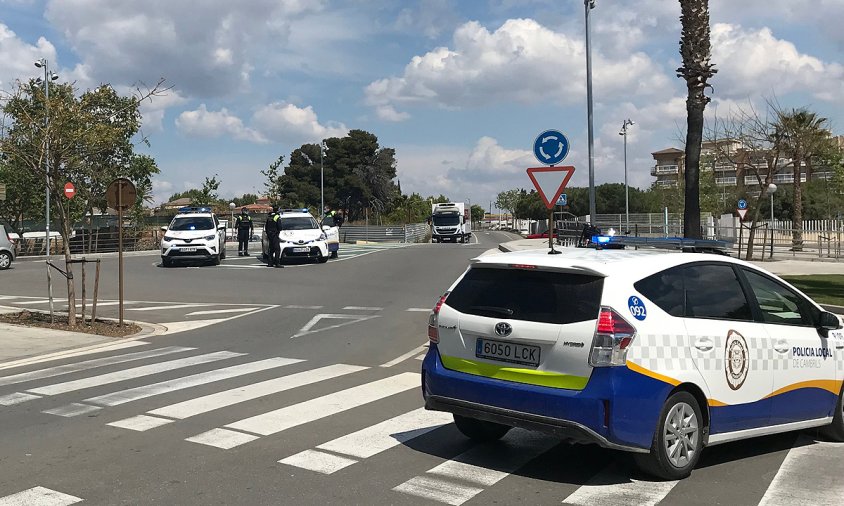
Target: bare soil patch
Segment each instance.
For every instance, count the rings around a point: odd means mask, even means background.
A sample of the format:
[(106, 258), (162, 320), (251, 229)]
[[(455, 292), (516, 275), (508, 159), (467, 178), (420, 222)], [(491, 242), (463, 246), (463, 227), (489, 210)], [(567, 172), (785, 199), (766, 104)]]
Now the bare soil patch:
[(114, 337), (127, 337), (143, 330), (138, 325), (124, 322), (124, 325), (120, 326), (117, 321), (103, 320), (99, 319), (93, 323), (88, 320), (83, 324), (77, 317), (77, 325), (72, 327), (67, 322), (67, 314), (55, 314), (55, 322), (51, 322), (50, 314), (25, 310), (21, 312), (0, 314), (0, 322), (31, 327), (36, 327)]

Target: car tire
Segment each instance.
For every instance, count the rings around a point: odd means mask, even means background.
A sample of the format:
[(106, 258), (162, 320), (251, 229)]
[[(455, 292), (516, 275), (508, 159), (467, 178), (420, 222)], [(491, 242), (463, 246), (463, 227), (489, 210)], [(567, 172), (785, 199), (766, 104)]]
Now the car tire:
[(488, 442), (498, 440), (504, 436), (512, 427), (498, 423), (486, 421), (454, 414), (453, 416), (455, 425), (462, 434), (472, 440), (478, 442)]
[(162, 257), (162, 266), (166, 268), (172, 267), (173, 263), (171, 259), (164, 257)]
[(699, 460), (703, 445), (703, 419), (698, 402), (690, 392), (680, 391), (670, 396), (666, 401), (660, 413), (650, 452), (646, 454), (635, 454), (634, 458), (638, 466), (643, 472), (663, 480), (679, 480), (689, 476)]
[(821, 433), (826, 437), (837, 442), (844, 442), (844, 387), (842, 387), (842, 391), (839, 395), (835, 413), (833, 417), (832, 424), (821, 429)]
[(327, 262), (329, 257), (327, 256), (323, 256), (321, 253), (317, 258), (318, 263), (325, 263)]
[(12, 258), (11, 254), (3, 250), (0, 254), (0, 270), (5, 270), (10, 268), (12, 262)]
[(221, 264), (221, 259), (222, 253), (219, 254), (215, 255), (213, 255), (211, 261), (212, 261), (212, 265), (217, 266)]

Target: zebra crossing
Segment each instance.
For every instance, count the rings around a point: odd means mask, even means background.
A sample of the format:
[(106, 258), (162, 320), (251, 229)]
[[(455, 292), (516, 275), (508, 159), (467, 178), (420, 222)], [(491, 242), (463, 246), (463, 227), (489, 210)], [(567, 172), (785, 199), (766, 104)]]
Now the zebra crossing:
[[(276, 457), (256, 465), (273, 466), (326, 480), (323, 486), (329, 487), (334, 476), (367, 470), (386, 455), (403, 460), (396, 473), (404, 475), (380, 491), (386, 502), (398, 501), (399, 494), (411, 503), (460, 505), (474, 501), (488, 502), (499, 491), (518, 486), (512, 475), (562, 445), (556, 438), (513, 428), (501, 441), (473, 445), (456, 433), (450, 414), (427, 411), (420, 406), (418, 362), (410, 360), (374, 367), (340, 363), (325, 364), (294, 357), (257, 357), (229, 350), (208, 351), (186, 346), (153, 346), (140, 340), (141, 349), (116, 349), (66, 360), (54, 365), (40, 363), (23, 371), (5, 370), (0, 374), (0, 416), (15, 409), (33, 409), (45, 416), (70, 419), (97, 412), (99, 416), (80, 420), (115, 441), (123, 434), (152, 439), (189, 419), (196, 423), (207, 419), (199, 416), (215, 412), (214, 422), (188, 434), (179, 433), (180, 443), (225, 456), (230, 452), (247, 452), (260, 440), (276, 441), (283, 432), (294, 436), (325, 419), (347, 420), (292, 447), (275, 447)], [(801, 435), (777, 468), (768, 470), (770, 483), (764, 495), (752, 502), (759, 504), (839, 504), (844, 494), (844, 484), (837, 472), (844, 464), (844, 445), (814, 441)], [(557, 504), (672, 504), (680, 483), (702, 488), (703, 493), (713, 485), (694, 475), (683, 482), (652, 482), (631, 474), (631, 469), (613, 459), (580, 483), (528, 481), (554, 495)], [(84, 500), (84, 490), (51, 490), (42, 481), (16, 490), (0, 489), (0, 505), (73, 505)], [(432, 436), (450, 439), (452, 453), (425, 449)], [(368, 419), (362, 428), (351, 416), (359, 408), (377, 414), (375, 423)], [(405, 359), (419, 356), (422, 346), (405, 355)], [(760, 479), (735, 473), (736, 481)], [(579, 463), (559, 463), (562, 469)], [(132, 409), (133, 403), (143, 404), (143, 409)], [(742, 462), (726, 463), (741, 469)]]

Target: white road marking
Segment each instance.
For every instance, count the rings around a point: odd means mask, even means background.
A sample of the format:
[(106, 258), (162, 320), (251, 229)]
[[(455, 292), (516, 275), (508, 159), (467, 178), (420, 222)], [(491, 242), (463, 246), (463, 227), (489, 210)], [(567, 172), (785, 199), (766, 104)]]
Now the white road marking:
[(415, 359), (420, 361), (424, 361), (426, 354), (422, 353), (424, 354), (417, 355), (419, 356), (414, 357)]
[(257, 436), (251, 435), (222, 428), (218, 428), (186, 439), (186, 441), (192, 442), (227, 450), (250, 442), (260, 438)]
[[(15, 304), (19, 305), (31, 305), (46, 304), (50, 302), (49, 299), (44, 299), (40, 300), (37, 300), (25, 302), (19, 302)], [(66, 302), (66, 299), (55, 299), (54, 297), (53, 302), (56, 303), (61, 303)]]
[(405, 310), (408, 312), (422, 312), (429, 313), (432, 311), (431, 308), (409, 308)]
[(213, 314), (234, 313), (239, 313), (253, 311), (260, 309), (259, 307), (248, 307), (244, 308), (227, 309), (219, 310), (212, 310), (198, 311), (185, 314), (188, 316), (209, 315)]
[(67, 506), (81, 502), (83, 499), (43, 487), (38, 486), (30, 489), (0, 498), (0, 506)]
[(232, 389), (181, 402), (153, 410), (147, 414), (177, 419), (184, 419), (240, 403), (299, 387), (335, 378), (367, 369), (366, 367), (342, 364), (335, 364), (329, 366), (280, 377), (242, 387)]
[[(339, 314), (318, 314), (302, 327), (297, 334), (291, 336), (291, 339), (309, 334), (337, 328), (356, 323), (379, 317), (378, 315)], [(346, 319), (350, 321), (321, 328), (315, 330), (311, 330), (321, 319)]]
[(341, 308), (344, 310), (351, 310), (372, 311), (379, 311), (384, 309), (381, 307), (376, 307), (356, 306), (348, 306)]
[(280, 463), (325, 474), (330, 474), (350, 466), (358, 462), (357, 460), (314, 450), (307, 450), (291, 456), (279, 461)]
[(264, 360), (241, 364), (157, 383), (119, 391), (87, 399), (83, 402), (105, 406), (114, 406), (158, 395), (177, 391), (197, 386), (293, 364), (304, 361), (299, 359), (279, 358), (272, 358)]
[(109, 423), (105, 425), (142, 432), (154, 428), (168, 424), (173, 422), (173, 420), (148, 416), (146, 415), (137, 415), (137, 416)]
[(72, 381), (64, 382), (28, 390), (27, 392), (42, 395), (56, 395), (93, 387), (114, 383), (187, 367), (243, 356), (246, 354), (226, 351), (221, 351), (202, 355), (153, 364), (138, 367)]
[(17, 393), (8, 394), (0, 397), (0, 406), (10, 406), (18, 404), (32, 400), (41, 398), (42, 396), (25, 393), (15, 392)]
[(628, 506), (632, 504), (647, 506), (653, 506), (661, 502), (672, 490), (677, 485), (678, 481), (652, 481), (630, 479), (629, 474), (619, 470), (614, 463), (592, 477), (592, 478), (564, 500), (563, 504), (590, 506), (597, 504), (613, 506)]
[(103, 345), (95, 345), (79, 349), (62, 351), (31, 357), (0, 364), (0, 370), (9, 369), (41, 363), (59, 360), (86, 355), (102, 353), (139, 346), (148, 345), (148, 342), (139, 340), (127, 340), (118, 343)]
[(99, 367), (123, 363), (131, 361), (157, 357), (174, 353), (193, 350), (196, 348), (184, 347), (177, 347), (173, 346), (151, 350), (107, 357), (42, 369), (8, 376), (0, 377), (0, 386), (8, 385), (52, 377)]
[[(414, 373), (404, 373), (398, 375), (351, 388), (251, 417), (226, 425), (225, 428), (266, 436), (270, 435), (364, 405), (411, 389), (418, 388), (421, 375)], [(217, 446), (214, 431), (198, 435), (199, 442), (206, 441), (212, 446)], [(228, 435), (219, 436), (225, 440)]]
[(406, 360), (419, 353), (427, 350), (427, 344), (424, 344), (396, 358), (385, 363), (379, 366), (385, 368), (391, 367)]
[(199, 320), (187, 321), (180, 321), (160, 324), (167, 328), (167, 331), (163, 334), (169, 335), (187, 331), (194, 330), (226, 321), (228, 320), (224, 318), (222, 319)]
[(43, 413), (66, 417), (72, 417), (89, 413), (101, 410), (101, 407), (78, 403), (72, 403), (68, 405), (50, 409), (43, 411)]
[(316, 310), (321, 309), (325, 306), (319, 306), (313, 305), (315, 306), (303, 305), (286, 305), (288, 306), (284, 306), (284, 308), (289, 309), (307, 309)]
[(339, 457), (316, 451), (309, 450), (278, 461), (282, 463), (326, 474), (331, 474), (359, 461), (355, 459), (365, 459), (387, 450), (452, 422), (452, 415), (444, 412), (429, 411), (420, 408), (369, 427), (317, 446), (316, 448), (343, 455)]
[(147, 307), (133, 308), (127, 308), (127, 310), (134, 311), (150, 311), (165, 310), (180, 309), (198, 307), (208, 307), (210, 304), (175, 304), (173, 305), (168, 305)]
[[(428, 499), (456, 506), (462, 504), (485, 489), (454, 483), (448, 480), (457, 479), (488, 488), (559, 443), (558, 439), (545, 435), (513, 428), (501, 441), (479, 445), (427, 471), (426, 475), (418, 476), (394, 488), (393, 490)], [(491, 469), (486, 466), (496, 467)]]
[(844, 446), (838, 443), (816, 442), (805, 436), (800, 436), (792, 447), (760, 502), (759, 506), (787, 505), (794, 506), (822, 505), (839, 506), (844, 498), (844, 486), (839, 473), (818, 472), (822, 470), (840, 469), (844, 458)]

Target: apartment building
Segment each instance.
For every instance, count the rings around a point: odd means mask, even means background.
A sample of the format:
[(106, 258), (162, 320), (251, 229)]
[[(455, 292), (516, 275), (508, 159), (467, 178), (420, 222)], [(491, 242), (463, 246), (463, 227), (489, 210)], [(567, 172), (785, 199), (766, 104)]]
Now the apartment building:
[[(716, 186), (725, 188), (743, 186), (749, 194), (757, 194), (761, 189), (753, 167), (765, 167), (765, 162), (761, 155), (743, 151), (739, 143), (729, 139), (714, 141), (706, 141), (702, 143), (701, 154), (701, 173), (713, 172)], [(662, 188), (676, 188), (684, 176), (684, 150), (669, 148), (651, 153), (656, 163), (651, 169), (651, 175), (655, 177), (654, 186)], [(792, 184), (794, 180), (792, 159), (780, 159), (773, 177), (773, 184)], [(802, 161), (801, 182), (805, 182), (809, 179), (829, 180), (834, 176), (830, 167), (814, 167), (808, 166)], [(840, 149), (844, 149), (844, 136), (837, 136), (835, 140)]]

